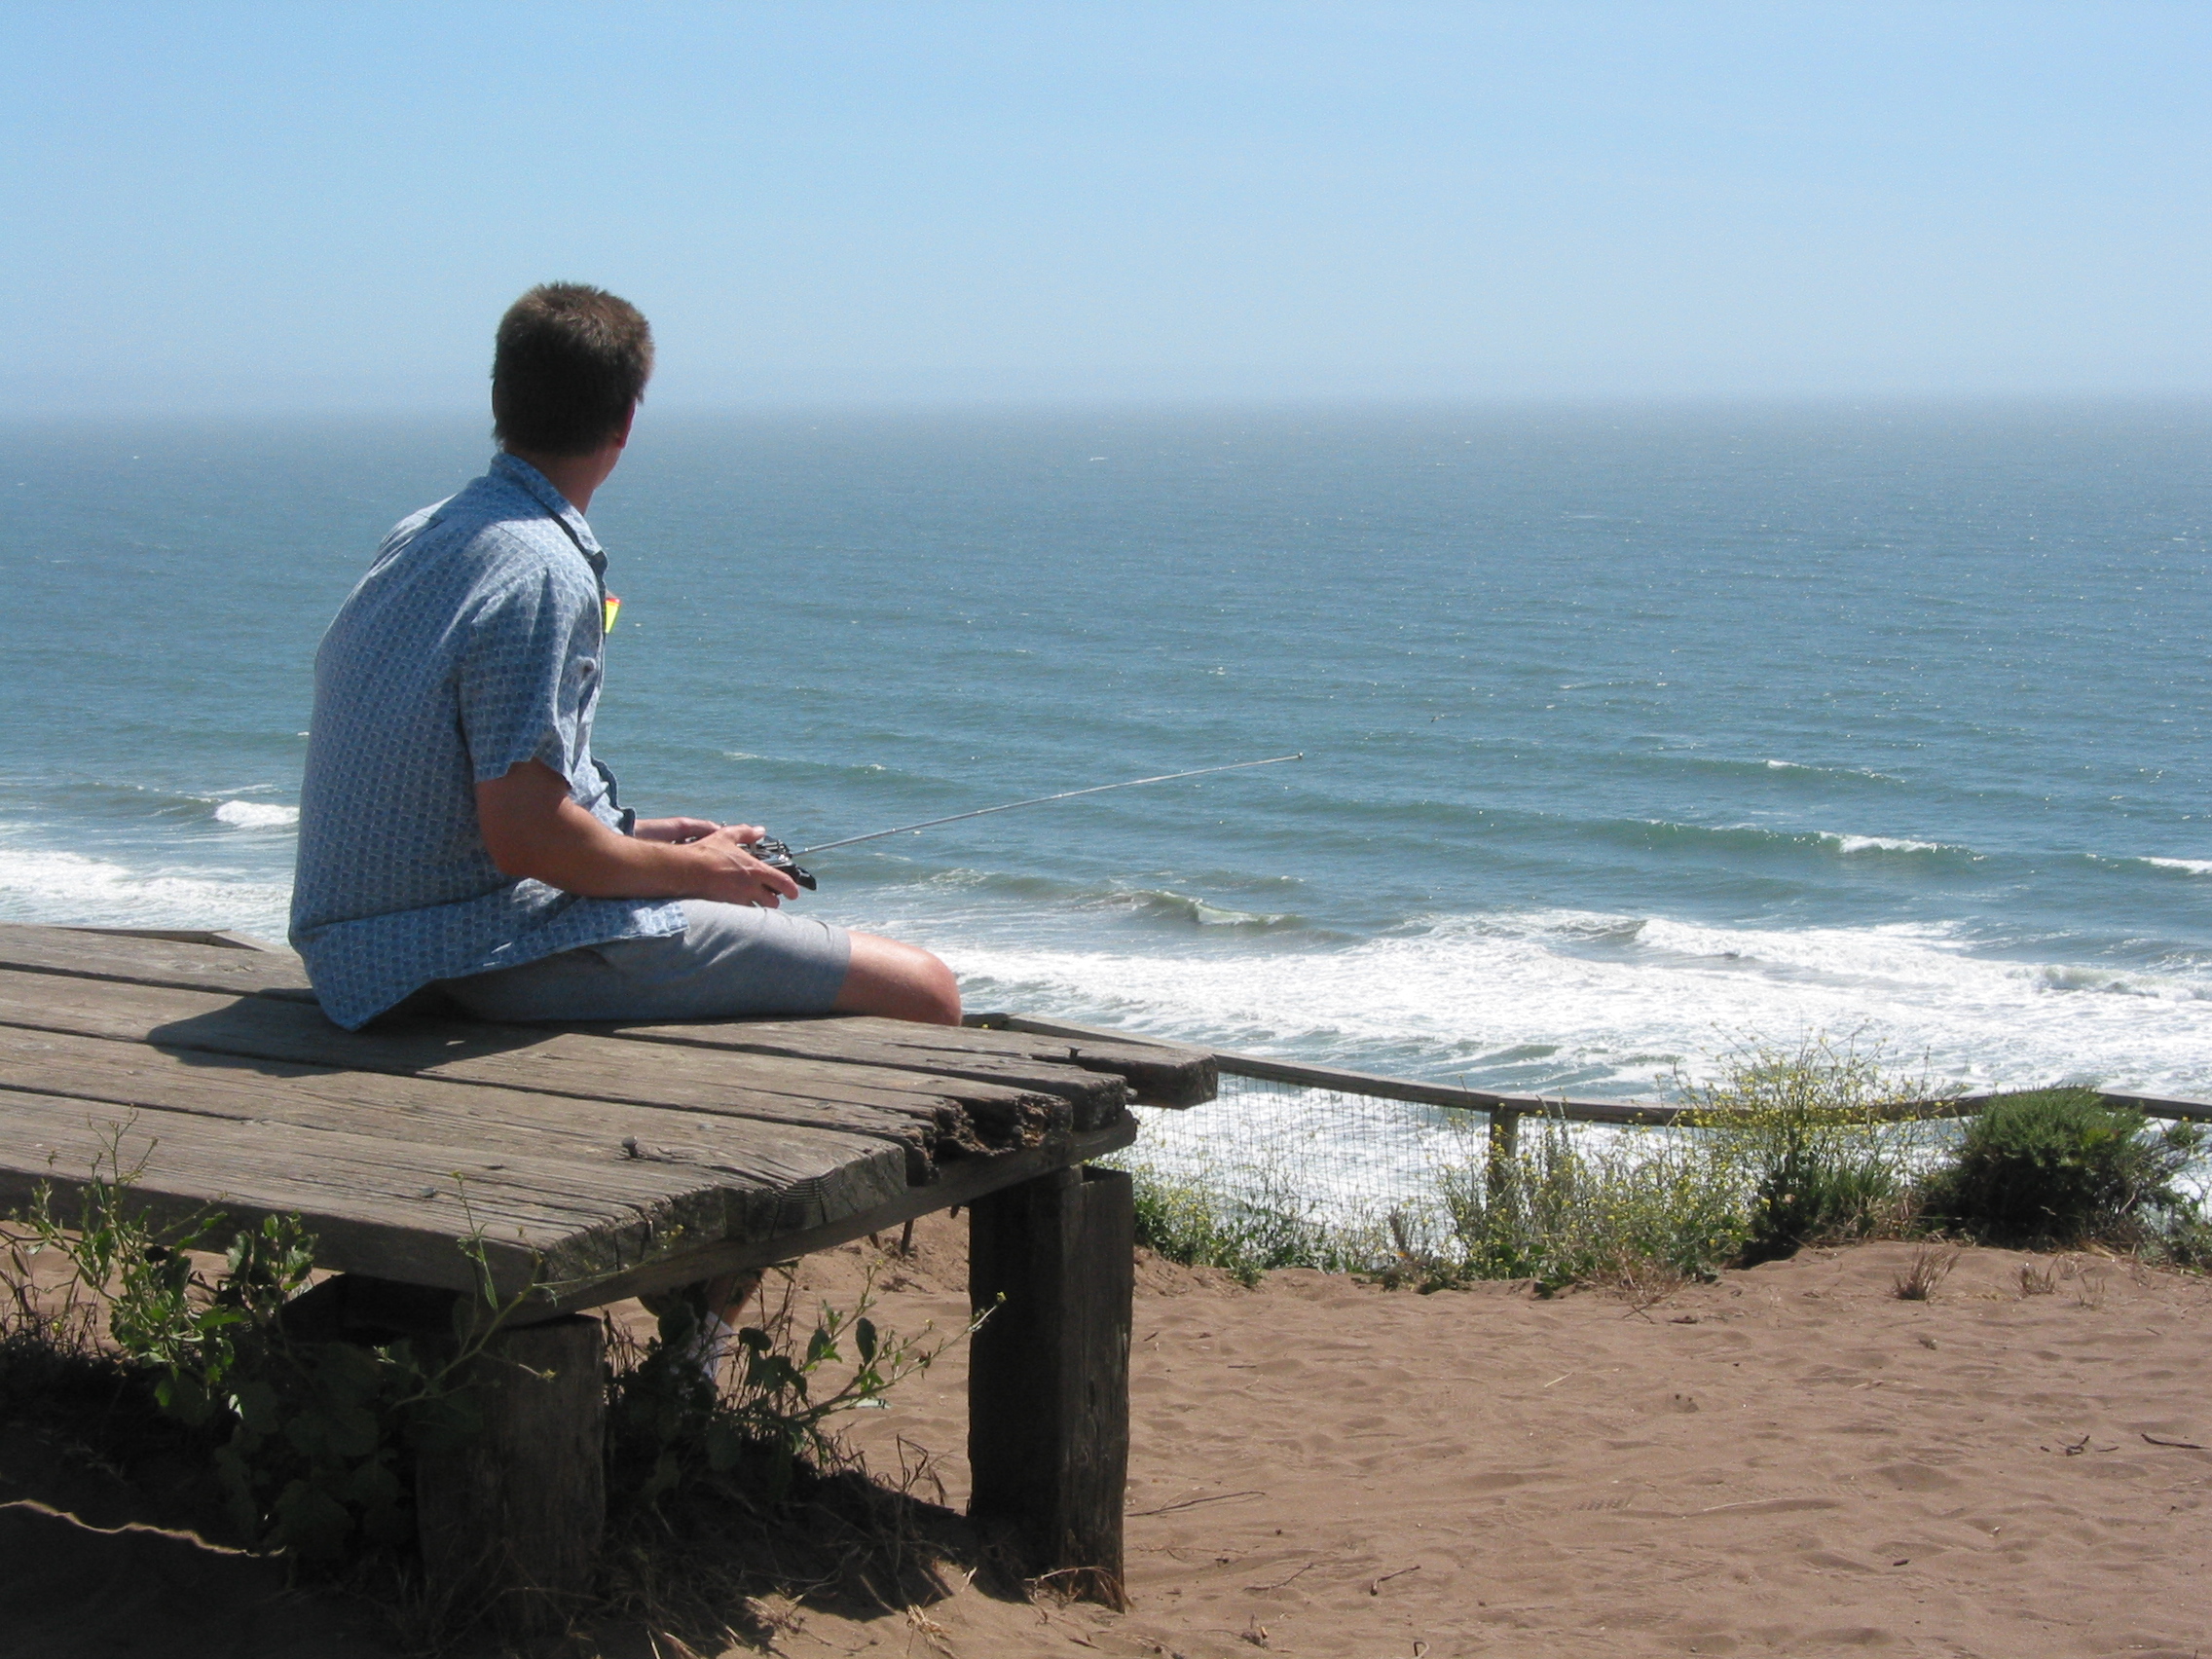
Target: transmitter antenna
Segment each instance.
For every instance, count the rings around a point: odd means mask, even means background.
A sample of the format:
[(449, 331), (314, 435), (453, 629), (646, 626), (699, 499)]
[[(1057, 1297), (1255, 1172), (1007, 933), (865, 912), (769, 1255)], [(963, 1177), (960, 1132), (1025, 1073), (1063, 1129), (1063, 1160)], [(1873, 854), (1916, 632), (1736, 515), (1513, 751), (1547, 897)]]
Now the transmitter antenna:
[(1135, 779), (1011, 802), (906, 825), (799, 849), (789, 857), (796, 858), (972, 818), (1103, 792), (1303, 759), (1302, 753)]

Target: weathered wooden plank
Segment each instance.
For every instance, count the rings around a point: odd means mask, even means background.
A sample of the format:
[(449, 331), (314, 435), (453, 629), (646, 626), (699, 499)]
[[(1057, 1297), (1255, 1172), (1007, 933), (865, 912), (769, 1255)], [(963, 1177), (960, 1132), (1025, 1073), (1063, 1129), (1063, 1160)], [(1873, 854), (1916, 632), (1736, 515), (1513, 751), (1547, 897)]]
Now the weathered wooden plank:
[(881, 1204), (907, 1186), (903, 1149), (880, 1138), (719, 1115), (539, 1095), (424, 1078), (328, 1069), (205, 1053), (182, 1054), (129, 1043), (0, 1025), (0, 1076), (14, 1088), (125, 1107), (136, 1106), (382, 1138), (461, 1146), (594, 1164), (643, 1161), (688, 1164), (705, 1176), (728, 1176), (725, 1237), (751, 1238), (816, 1226)]
[(0, 926), (0, 968), (208, 991), (287, 993), (295, 997), (313, 997), (301, 959), (289, 951), (261, 951), (113, 932), (13, 924)]
[(1039, 1057), (1062, 1056), (1087, 1067), (1116, 1072), (1127, 1079), (1139, 1104), (1158, 1107), (1186, 1107), (1211, 1101), (1217, 1093), (1219, 1070), (1213, 1050), (1201, 1046), (1065, 1022), (1030, 1018), (1004, 1013), (977, 1013), (966, 1016), (964, 1028), (1001, 1042), (1027, 1040)]
[(477, 1234), (498, 1288), (508, 1295), (538, 1281), (587, 1281), (724, 1237), (728, 1175), (642, 1161), (598, 1165), (470, 1147), (401, 1141), (142, 1108), (131, 1109), (0, 1088), (0, 1202), (18, 1203), (44, 1182), (62, 1192), (82, 1191), (100, 1169), (133, 1171), (132, 1200), (174, 1217), (211, 1205), (240, 1220), (297, 1211), (314, 1233), (318, 1265), (378, 1277), (468, 1290), (476, 1275), (460, 1243)]
[(927, 1187), (912, 1187), (881, 1208), (815, 1229), (753, 1242), (731, 1242), (633, 1269), (611, 1278), (562, 1291), (548, 1304), (553, 1312), (576, 1309), (743, 1270), (763, 1268), (833, 1247), (937, 1210), (971, 1203), (994, 1190), (1123, 1149), (1135, 1141), (1139, 1128), (1133, 1118), (1128, 1117), (1098, 1130), (1053, 1136), (1037, 1146), (990, 1160), (967, 1160), (948, 1165), (940, 1181)]
[(67, 924), (65, 932), (130, 939), (145, 939), (288, 955), (294, 955), (287, 945), (231, 929), (177, 929)]
[[(631, 1024), (587, 1028), (764, 1053), (937, 1072), (1059, 1093), (1077, 1107), (1079, 1116), (1105, 1122), (1120, 1103), (1110, 1088), (1069, 1074), (1070, 1069), (1124, 1078), (1148, 1104), (1186, 1105), (1212, 1097), (1212, 1058), (1205, 1049), (1086, 1033), (1071, 1043), (1027, 1031), (937, 1027), (870, 1017), (837, 1016), (821, 1020), (730, 1021), (706, 1026)], [(177, 988), (312, 997), (300, 960), (289, 952), (256, 952), (188, 941), (56, 928), (0, 925), (0, 967)]]
[(1112, 1121), (1125, 1109), (1128, 1090), (1120, 1077), (1025, 1057), (894, 1044), (853, 1031), (858, 1021), (836, 1018), (820, 1020), (655, 1023), (610, 1022), (573, 1029), (616, 1033), (628, 1040), (660, 1047), (705, 1050), (875, 1068), (925, 1069), (930, 1076), (965, 1079), (1055, 1095), (1069, 1103), (1075, 1128), (1091, 1128)]
[(1035, 1032), (970, 1024), (957, 1027), (928, 1025), (872, 1016), (840, 1015), (825, 1021), (756, 1021), (744, 1023), (755, 1034), (795, 1035), (805, 1031), (830, 1040), (860, 1040), (923, 1056), (968, 1055), (1069, 1065), (1123, 1078), (1145, 1105), (1191, 1105), (1211, 1098), (1216, 1074), (1211, 1051), (1195, 1046), (1137, 1040), (1120, 1041), (1089, 1036), (1074, 1039)]
[(916, 1176), (927, 1179), (929, 1158), (1012, 1150), (1068, 1124), (1068, 1104), (1052, 1094), (908, 1071), (709, 1051), (695, 1046), (634, 1043), (610, 1037), (458, 1021), (412, 1022), (378, 1032), (341, 1032), (310, 1006), (260, 996), (235, 997), (55, 975), (0, 971), (0, 1023), (327, 1067), (424, 1076), (579, 1098), (695, 1109), (896, 1138), (917, 1150)]

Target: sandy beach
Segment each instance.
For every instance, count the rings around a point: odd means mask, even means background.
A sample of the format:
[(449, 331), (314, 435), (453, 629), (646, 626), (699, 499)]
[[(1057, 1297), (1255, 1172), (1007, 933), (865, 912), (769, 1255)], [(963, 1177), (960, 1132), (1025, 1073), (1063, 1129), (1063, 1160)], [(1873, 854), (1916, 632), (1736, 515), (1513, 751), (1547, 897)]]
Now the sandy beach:
[[(1873, 1651), (1949, 1656), (2197, 1655), (2212, 1639), (2205, 1493), (2212, 1473), (2212, 1413), (2201, 1390), (2212, 1285), (2105, 1258), (1970, 1251), (1925, 1304), (1893, 1295), (1912, 1246), (1878, 1244), (1805, 1255), (1693, 1287), (1641, 1310), (1598, 1292), (1542, 1300), (1512, 1284), (1423, 1296), (1310, 1272), (1279, 1272), (1250, 1291), (1217, 1273), (1148, 1260), (1140, 1268), (1133, 1357), (1128, 1612), (996, 1599), (951, 1572), (944, 1598), (874, 1618), (792, 1595), (764, 1595), (745, 1611), (778, 1653), (1313, 1655), (1797, 1655)], [(0, 1654), (366, 1655), (394, 1649), (356, 1608), (283, 1592), (281, 1570), (155, 1526), (146, 1504), (53, 1449), (15, 1440), (0, 1465)], [(964, 1315), (963, 1222), (927, 1220), (907, 1260), (857, 1245), (808, 1262), (801, 1289), (847, 1306), (873, 1270), (886, 1325), (956, 1329)], [(964, 1363), (957, 1347), (852, 1432), (880, 1468), (924, 1450), (951, 1506), (964, 1502)], [(645, 1631), (608, 1627), (589, 1646), (626, 1659), (657, 1652)], [(2050, 1292), (2023, 1295), (2022, 1264), (2049, 1271)]]

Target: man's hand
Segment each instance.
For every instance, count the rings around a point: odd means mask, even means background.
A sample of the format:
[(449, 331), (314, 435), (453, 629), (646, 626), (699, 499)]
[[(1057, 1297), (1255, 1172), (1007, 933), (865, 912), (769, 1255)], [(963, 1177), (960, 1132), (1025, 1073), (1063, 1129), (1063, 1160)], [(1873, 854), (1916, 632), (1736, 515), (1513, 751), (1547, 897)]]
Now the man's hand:
[(766, 833), (758, 826), (739, 825), (724, 827), (686, 844), (684, 850), (697, 852), (707, 864), (702, 878), (712, 884), (712, 889), (682, 895), (773, 908), (785, 898), (796, 898), (799, 890), (794, 879), (755, 858), (747, 848)]
[(643, 820), (630, 837), (608, 829), (571, 797), (565, 779), (535, 759), (515, 766), (501, 778), (475, 786), (479, 825), (489, 856), (503, 875), (532, 878), (585, 898), (701, 899), (772, 907), (799, 893), (795, 882), (744, 850), (764, 833), (756, 825), (717, 826), (702, 819)]

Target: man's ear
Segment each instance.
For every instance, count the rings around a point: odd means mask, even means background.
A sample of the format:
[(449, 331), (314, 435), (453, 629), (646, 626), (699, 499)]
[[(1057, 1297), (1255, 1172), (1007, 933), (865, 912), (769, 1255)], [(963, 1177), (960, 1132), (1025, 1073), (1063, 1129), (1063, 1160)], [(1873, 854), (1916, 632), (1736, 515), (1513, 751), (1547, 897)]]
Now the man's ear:
[(625, 415), (619, 427), (612, 440), (613, 446), (618, 451), (625, 448), (633, 426), (638, 404), (634, 401)]

